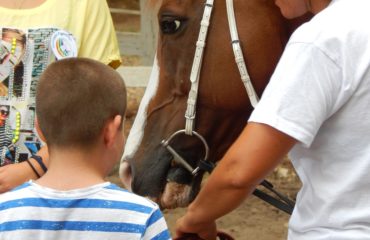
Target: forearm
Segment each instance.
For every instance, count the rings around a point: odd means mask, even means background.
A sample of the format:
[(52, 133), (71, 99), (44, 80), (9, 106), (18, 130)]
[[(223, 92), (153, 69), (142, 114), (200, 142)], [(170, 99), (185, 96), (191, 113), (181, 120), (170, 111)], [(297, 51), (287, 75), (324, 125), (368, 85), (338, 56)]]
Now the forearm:
[[(0, 193), (6, 192), (19, 185), (31, 179), (37, 179), (39, 174), (41, 177), (45, 172), (36, 160), (32, 158), (28, 159), (29, 164), (25, 161), (15, 164), (11, 164), (1, 167), (0, 168)], [(48, 166), (49, 160), (47, 146), (41, 148), (37, 154), (41, 156), (45, 165)], [(30, 163), (35, 170), (35, 171), (31, 168)]]
[(228, 153), (221, 161), (211, 175), (195, 200), (188, 208), (188, 213), (200, 222), (207, 222), (214, 221), (220, 217), (232, 211), (242, 203), (248, 195), (252, 193), (259, 181), (251, 181), (247, 182), (239, 178), (242, 175), (246, 173), (238, 163), (238, 159), (230, 159), (228, 158), (230, 154)]
[(187, 214), (191, 215), (193, 219), (200, 223), (210, 222), (214, 221), (223, 216), (227, 214), (237, 208), (254, 189), (254, 186), (244, 187), (239, 187), (230, 185), (225, 183), (224, 179), (210, 178), (207, 183), (199, 194), (196, 199), (189, 207), (187, 211)]

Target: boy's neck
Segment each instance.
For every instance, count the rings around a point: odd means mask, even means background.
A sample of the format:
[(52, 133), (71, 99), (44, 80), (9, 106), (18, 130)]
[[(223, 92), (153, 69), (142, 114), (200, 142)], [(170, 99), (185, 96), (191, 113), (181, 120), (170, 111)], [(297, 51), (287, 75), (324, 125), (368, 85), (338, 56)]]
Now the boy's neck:
[(92, 149), (88, 152), (77, 149), (52, 149), (50, 153), (49, 167), (47, 173), (41, 178), (36, 181), (36, 183), (46, 187), (58, 190), (70, 190), (84, 188), (101, 183), (105, 182), (105, 173), (98, 161), (104, 161), (102, 155)]

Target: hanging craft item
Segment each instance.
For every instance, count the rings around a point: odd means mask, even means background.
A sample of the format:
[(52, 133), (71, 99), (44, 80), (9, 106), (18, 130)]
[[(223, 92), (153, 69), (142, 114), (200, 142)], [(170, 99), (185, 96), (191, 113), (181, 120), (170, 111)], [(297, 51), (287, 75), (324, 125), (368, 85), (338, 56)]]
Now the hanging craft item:
[(14, 56), (15, 52), (17, 43), (16, 41), (16, 38), (13, 38), (12, 41), (11, 54), (13, 54)]
[(12, 143), (14, 144), (19, 140), (20, 128), (21, 120), (21, 116), (20, 112), (17, 111), (16, 114), (16, 125), (14, 130), (13, 135)]
[(66, 58), (77, 57), (77, 45), (75, 39), (72, 34), (66, 31), (60, 30), (54, 33), (51, 37), (51, 48), (57, 60), (63, 59)]

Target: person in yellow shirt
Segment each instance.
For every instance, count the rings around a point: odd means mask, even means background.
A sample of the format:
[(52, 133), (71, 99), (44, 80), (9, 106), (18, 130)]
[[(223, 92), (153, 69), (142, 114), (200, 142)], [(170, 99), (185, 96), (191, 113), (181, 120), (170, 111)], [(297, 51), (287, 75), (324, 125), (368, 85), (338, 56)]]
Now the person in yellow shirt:
[[(4, 130), (0, 132), (0, 193), (7, 191), (20, 184), (30, 179), (35, 179), (43, 175), (47, 171), (48, 161), (48, 155), (47, 146), (42, 143), (34, 130), (35, 110), (35, 101), (36, 87), (41, 74), (51, 62), (70, 57), (82, 57), (95, 59), (116, 69), (121, 63), (120, 54), (112, 20), (106, 0), (15, 0), (11, 1), (5, 0), (0, 0), (0, 105), (9, 109)], [(70, 116), (71, 124), (74, 116)], [(67, 108), (65, 114), (69, 114)]]

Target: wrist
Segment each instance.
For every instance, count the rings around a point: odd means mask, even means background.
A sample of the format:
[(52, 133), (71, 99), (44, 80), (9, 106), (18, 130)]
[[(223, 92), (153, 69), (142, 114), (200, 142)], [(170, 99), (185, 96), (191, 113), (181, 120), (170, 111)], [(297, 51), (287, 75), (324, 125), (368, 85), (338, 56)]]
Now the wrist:
[(189, 224), (191, 223), (191, 225), (196, 226), (201, 226), (210, 222), (212, 222), (216, 220), (214, 219), (210, 219), (210, 217), (207, 213), (207, 211), (203, 211), (203, 209), (199, 208), (198, 208), (192, 204), (189, 206), (185, 216)]

